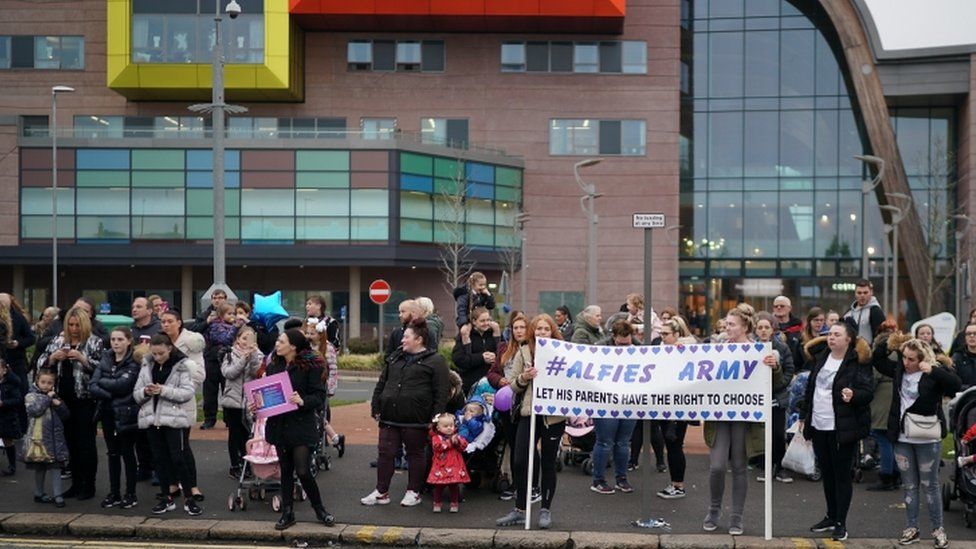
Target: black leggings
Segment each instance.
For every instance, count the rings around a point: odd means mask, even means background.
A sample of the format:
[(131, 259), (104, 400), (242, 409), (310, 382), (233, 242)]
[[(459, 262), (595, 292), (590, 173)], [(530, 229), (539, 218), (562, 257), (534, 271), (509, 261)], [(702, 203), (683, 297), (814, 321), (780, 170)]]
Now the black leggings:
[(296, 474), (313, 508), (322, 505), (321, 495), (316, 482), (311, 473), (311, 452), (309, 446), (301, 445), (294, 447), (275, 446), (279, 460), (281, 472), (281, 487), (282, 505), (288, 507), (293, 506), (294, 488), (294, 481)]
[(170, 496), (169, 487), (180, 483), (184, 497), (189, 498), (191, 494), (191, 487), (195, 485), (190, 474), (188, 464), (185, 458), (186, 450), (189, 446), (189, 429), (185, 429), (165, 427), (151, 427), (147, 430), (150, 445), (160, 482), (161, 493), (165, 496)]
[(686, 458), (683, 449), (683, 444), (685, 439), (688, 423), (677, 421), (669, 421), (663, 423), (662, 428), (663, 439), (667, 449), (667, 460), (670, 476), (672, 483), (683, 483), (686, 467)]
[[(542, 508), (550, 510), (557, 483), (556, 466), (557, 454), (561, 439), (565, 430), (565, 422), (561, 421), (551, 425), (545, 425), (546, 417), (536, 416), (536, 440), (541, 439), (541, 454), (536, 461), (540, 466), (541, 472), (541, 482)], [(513, 471), (516, 493), (516, 508), (524, 510), (526, 503), (526, 486), (529, 451), (536, 444), (530, 442), (531, 417), (521, 417), (517, 425), (515, 464)]]
[[(660, 465), (665, 463), (665, 441), (662, 432), (662, 424), (667, 422), (647, 420), (651, 422), (651, 446), (655, 456), (656, 464)], [(630, 456), (629, 465), (638, 465), (640, 456), (642, 452), (644, 443), (643, 436), (643, 424), (639, 421), (631, 439)]]
[(125, 495), (134, 495), (137, 482), (135, 449), (136, 439), (136, 430), (117, 432), (113, 415), (108, 412), (103, 415), (102, 424), (103, 434), (107, 449), (110, 487), (110, 493), (120, 496), (124, 494), (120, 493), (121, 485), (121, 477), (123, 462), (125, 468), (126, 484)]
[(244, 456), (246, 452), (246, 443), (249, 435), (248, 430), (244, 423), (244, 415), (242, 409), (230, 408), (224, 407), (223, 412), (223, 418), (228, 430), (228, 435), (227, 446), (231, 468), (238, 468), (242, 466)]
[(839, 443), (836, 431), (821, 431), (813, 429), (812, 441), (815, 455), (822, 474), (822, 485), (825, 497), (827, 510), (826, 516), (838, 524), (845, 526), (853, 495), (852, 473), (857, 447), (857, 442)]
[(70, 412), (68, 419), (64, 423), (64, 432), (70, 458), (70, 464), (72, 472), (72, 487), (83, 494), (94, 492), (98, 461), (96, 440), (97, 436), (97, 424), (95, 418), (98, 403), (92, 399), (79, 399), (75, 397), (68, 397), (64, 400)]

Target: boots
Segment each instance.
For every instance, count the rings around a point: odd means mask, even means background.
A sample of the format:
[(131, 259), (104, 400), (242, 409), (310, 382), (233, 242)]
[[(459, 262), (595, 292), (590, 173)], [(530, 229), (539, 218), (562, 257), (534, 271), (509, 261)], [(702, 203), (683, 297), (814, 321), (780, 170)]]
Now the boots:
[(867, 490), (875, 492), (882, 491), (893, 491), (897, 489), (896, 476), (891, 474), (879, 474), (879, 482), (867, 487)]
[(327, 526), (333, 526), (335, 523), (335, 518), (331, 513), (327, 512), (323, 505), (312, 506), (318, 520)]
[(282, 512), (281, 516), (275, 525), (275, 530), (285, 530), (296, 523), (293, 511), (293, 507), (291, 505), (282, 507)]

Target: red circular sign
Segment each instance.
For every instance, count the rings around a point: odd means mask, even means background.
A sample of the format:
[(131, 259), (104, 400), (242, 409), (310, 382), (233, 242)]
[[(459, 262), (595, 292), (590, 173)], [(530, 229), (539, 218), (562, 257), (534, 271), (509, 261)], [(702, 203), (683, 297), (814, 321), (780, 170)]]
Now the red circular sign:
[(372, 282), (369, 287), (369, 296), (372, 302), (378, 305), (383, 305), (390, 299), (392, 291), (389, 283), (382, 279), (379, 279)]

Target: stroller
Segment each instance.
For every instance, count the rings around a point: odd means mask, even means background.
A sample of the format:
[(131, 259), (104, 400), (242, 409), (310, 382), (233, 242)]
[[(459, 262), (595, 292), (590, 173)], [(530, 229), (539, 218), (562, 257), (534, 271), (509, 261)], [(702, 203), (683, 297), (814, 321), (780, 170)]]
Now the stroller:
[[(246, 511), (248, 500), (266, 500), (269, 493), (273, 493), (272, 504), (276, 511), (280, 508), (280, 497), (276, 492), (280, 491), (280, 468), (275, 448), (264, 439), (266, 419), (262, 418), (256, 420), (252, 425), (252, 435), (246, 444), (246, 452), (237, 487), (228, 497), (228, 509), (233, 512), (237, 510)], [(247, 498), (243, 497), (246, 489)], [(274, 505), (277, 500), (278, 506)]]
[[(466, 400), (466, 405), (473, 404), (480, 405), (484, 411), (479, 419), (482, 427), (480, 432), (467, 446), (463, 456), (470, 480), (468, 486), (472, 488), (480, 487), (484, 478), (497, 479), (499, 469), (498, 442), (495, 437), (496, 427), (492, 420), (494, 409), (492, 405), (487, 402), (483, 394), (477, 394), (476, 389), (471, 391), (472, 396)], [(463, 409), (459, 413), (463, 414)]]
[(314, 476), (319, 470), (326, 471), (331, 470), (331, 458), (328, 450), (330, 445), (328, 439), (325, 427), (325, 422), (329, 416), (327, 405), (315, 412), (318, 435), (318, 443), (314, 449), (312, 471)]
[(563, 466), (582, 465), (582, 472), (586, 475), (593, 475), (592, 453), (596, 440), (595, 428), (592, 419), (581, 417), (568, 417), (565, 430), (565, 434), (560, 443), (557, 459), (557, 471), (561, 471)]
[[(961, 467), (956, 459), (951, 460), (954, 468), (950, 482), (942, 484), (942, 494), (943, 510), (949, 511), (951, 500), (957, 499), (961, 501), (964, 506), (964, 520), (967, 528), (971, 528), (976, 520), (976, 466), (972, 465)], [(949, 404), (949, 428), (954, 439), (955, 457), (967, 457), (974, 453), (972, 445), (964, 444), (961, 440), (963, 436), (970, 427), (976, 423), (976, 387), (972, 387), (956, 395)]]

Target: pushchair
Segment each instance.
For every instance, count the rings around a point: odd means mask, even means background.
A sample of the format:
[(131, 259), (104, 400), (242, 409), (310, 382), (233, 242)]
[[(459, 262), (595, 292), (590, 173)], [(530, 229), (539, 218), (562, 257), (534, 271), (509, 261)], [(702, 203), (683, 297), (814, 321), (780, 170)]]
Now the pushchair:
[(312, 470), (313, 476), (320, 470), (327, 471), (331, 469), (331, 458), (328, 450), (330, 446), (325, 427), (325, 423), (329, 417), (327, 404), (315, 412), (318, 435), (318, 443), (314, 449)]
[(564, 465), (582, 466), (582, 472), (586, 475), (593, 475), (592, 453), (596, 440), (595, 428), (592, 419), (583, 417), (568, 417), (565, 431), (557, 456), (557, 471), (561, 471)]
[[(952, 500), (957, 499), (961, 501), (964, 507), (964, 521), (967, 528), (971, 528), (976, 520), (976, 466), (972, 465), (961, 467), (957, 459), (952, 460), (954, 469), (949, 482), (943, 483), (942, 488), (943, 509), (948, 512)], [(955, 454), (956, 458), (969, 456), (974, 453), (972, 445), (964, 444), (961, 439), (968, 429), (976, 423), (976, 387), (972, 387), (958, 394), (949, 404), (949, 427), (954, 439)]]
[(483, 407), (482, 422), (482, 430), (466, 447), (463, 456), (469, 477), (468, 486), (472, 488), (480, 487), (484, 479), (488, 478), (494, 480), (499, 473), (498, 443), (495, 436), (496, 432), (496, 426), (492, 420), (494, 409), (482, 395), (475, 395), (473, 390), (472, 395), (465, 404), (477, 404)]
[[(241, 470), (237, 488), (228, 496), (228, 509), (233, 512), (238, 510), (245, 511), (249, 500), (265, 500), (272, 493), (272, 505), (277, 500), (280, 508), (280, 498), (276, 492), (280, 491), (280, 468), (275, 448), (265, 440), (265, 430), (266, 418), (260, 418), (253, 422), (250, 439), (246, 442), (246, 454), (243, 458), (245, 463)], [(247, 498), (243, 497), (246, 490)]]

